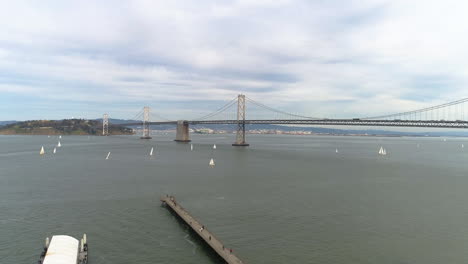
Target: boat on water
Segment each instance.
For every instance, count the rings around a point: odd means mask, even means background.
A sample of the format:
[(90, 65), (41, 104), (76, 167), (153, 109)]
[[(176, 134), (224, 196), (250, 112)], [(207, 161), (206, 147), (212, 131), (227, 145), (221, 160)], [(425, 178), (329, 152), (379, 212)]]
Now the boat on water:
[(150, 151), (150, 154), (148, 155), (153, 156), (153, 146)]
[(209, 163), (209, 165), (211, 168), (215, 167), (215, 163), (213, 158), (212, 157)]
[(46, 154), (45, 153), (44, 147), (42, 146), (39, 154), (42, 155)]
[(381, 155), (386, 155), (387, 153), (385, 148), (381, 147), (379, 150), (378, 154)]
[(216, 149), (216, 144), (214, 144), (213, 147), (213, 149)]
[(192, 152), (193, 150), (193, 144), (191, 144), (190, 149)]
[(57, 153), (56, 152), (56, 148), (53, 149), (53, 154)]
[(61, 137), (63, 136), (59, 135), (59, 139), (63, 138)]
[(107, 157), (106, 155), (106, 160), (108, 160), (110, 156), (111, 152), (108, 152)]
[(338, 153), (339, 153), (338, 149), (336, 149), (335, 152)]
[(58, 141), (57, 147), (61, 147), (61, 143), (62, 142)]
[(71, 236), (63, 235), (54, 235), (50, 241), (48, 237), (46, 238), (44, 248), (41, 254), (39, 259), (38, 264), (88, 264), (88, 245), (86, 235), (85, 233), (80, 241)]

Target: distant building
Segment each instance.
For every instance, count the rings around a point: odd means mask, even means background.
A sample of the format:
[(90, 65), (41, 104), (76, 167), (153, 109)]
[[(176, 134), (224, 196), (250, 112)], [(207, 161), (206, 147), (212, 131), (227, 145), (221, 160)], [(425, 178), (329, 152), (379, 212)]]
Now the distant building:
[(214, 130), (212, 129), (206, 128), (202, 128), (200, 129), (196, 129), (192, 130), (195, 132), (193, 133), (204, 134), (213, 134), (214, 132)]

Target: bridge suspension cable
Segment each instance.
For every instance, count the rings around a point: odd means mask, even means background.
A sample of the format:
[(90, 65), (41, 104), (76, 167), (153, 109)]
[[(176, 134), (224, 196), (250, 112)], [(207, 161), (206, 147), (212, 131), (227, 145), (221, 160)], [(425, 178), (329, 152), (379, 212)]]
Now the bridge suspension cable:
[(312, 120), (324, 119), (322, 118), (312, 117), (289, 113), (284, 111), (278, 110), (263, 104), (252, 99), (246, 96), (247, 101), (257, 106), (262, 108), (276, 113), (281, 114), (292, 117), (307, 119), (314, 119)]
[[(150, 121), (154, 121), (159, 120), (166, 121), (170, 122), (175, 120), (173, 120), (169, 119), (162, 116), (153, 112), (150, 112)], [(133, 121), (138, 120), (143, 120), (144, 108), (142, 108), (138, 113), (128, 120), (132, 120)]]
[[(463, 98), (465, 99), (462, 99), (446, 103), (434, 106), (424, 108), (410, 111), (391, 114), (386, 115), (374, 116), (362, 118), (360, 119), (385, 119), (396, 118), (400, 117), (413, 115), (422, 113), (441, 109), (456, 105), (462, 104), (468, 102), (468, 98)], [(463, 118), (464, 116), (464, 108), (462, 114)], [(439, 114), (438, 112), (437, 115)], [(445, 117), (445, 112), (444, 115)]]
[(133, 120), (131, 121), (136, 120), (140, 120), (142, 119), (143, 111), (143, 107), (137, 114), (130, 119), (127, 120)]
[(223, 106), (215, 111), (206, 115), (205, 115), (193, 120), (199, 121), (204, 120), (205, 120), (212, 117), (217, 115), (225, 111), (237, 103), (237, 97), (231, 100)]
[[(158, 114), (151, 112), (150, 116), (153, 117), (159, 118), (161, 120), (170, 122), (175, 120), (168, 119)], [(153, 118), (150, 118), (151, 121), (154, 121)]]

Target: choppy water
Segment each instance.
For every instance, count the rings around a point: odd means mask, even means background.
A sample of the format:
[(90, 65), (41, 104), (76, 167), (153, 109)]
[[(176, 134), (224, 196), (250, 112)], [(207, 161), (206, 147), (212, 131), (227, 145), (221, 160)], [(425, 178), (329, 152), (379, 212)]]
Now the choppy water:
[[(133, 137), (105, 137), (63, 136), (57, 155), (50, 154), (58, 138), (43, 136), (0, 136), (0, 263), (36, 263), (45, 237), (55, 234), (66, 234), (78, 237), (86, 231), (90, 245), (90, 264), (199, 263), (215, 263), (219, 261), (159, 203), (158, 197), (167, 193), (175, 195), (181, 204), (200, 220), (247, 263), (468, 263), (468, 149), (461, 149), (462, 142), (468, 147), (468, 142), (461, 139), (419, 138), (399, 138), (249, 135), (250, 148), (235, 148), (230, 145), (234, 135), (193, 136), (194, 151), (189, 151), (190, 145), (173, 143), (173, 135), (155, 137), (149, 142)], [(381, 145), (387, 149), (388, 155), (380, 158), (376, 153)], [(210, 170), (208, 163), (213, 156), (217, 166)], [(47, 149), (44, 157), (38, 155), (41, 145)], [(154, 145), (155, 157), (151, 158), (147, 155)], [(104, 160), (110, 150), (110, 160)], [(214, 142), (218, 150), (211, 150)]]

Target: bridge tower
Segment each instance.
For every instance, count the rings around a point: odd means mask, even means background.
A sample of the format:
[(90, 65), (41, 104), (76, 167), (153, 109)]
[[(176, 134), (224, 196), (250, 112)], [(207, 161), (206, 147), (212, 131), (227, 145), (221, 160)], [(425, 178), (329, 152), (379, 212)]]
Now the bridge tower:
[(143, 134), (141, 138), (142, 139), (151, 139), (150, 132), (149, 121), (150, 123), (150, 107), (146, 106), (145, 105), (143, 112)]
[(108, 126), (109, 128), (109, 123), (108, 114), (104, 114), (103, 117), (103, 129), (102, 134), (103, 136), (107, 136), (109, 135)]
[(237, 119), (237, 128), (236, 139), (235, 143), (232, 144), (232, 146), (248, 146), (250, 145), (246, 143), (245, 138), (245, 119), (246, 115), (245, 114), (246, 110), (245, 101), (245, 95), (239, 93), (238, 98)]

